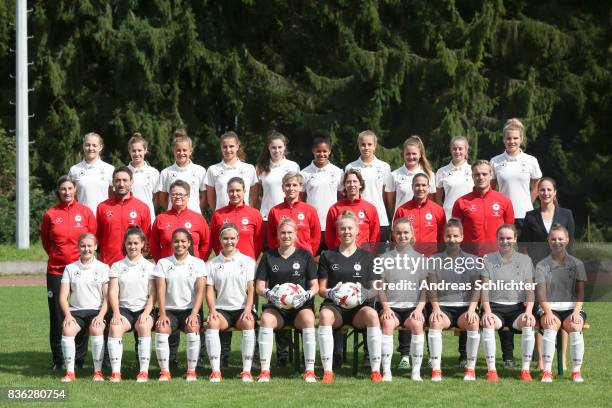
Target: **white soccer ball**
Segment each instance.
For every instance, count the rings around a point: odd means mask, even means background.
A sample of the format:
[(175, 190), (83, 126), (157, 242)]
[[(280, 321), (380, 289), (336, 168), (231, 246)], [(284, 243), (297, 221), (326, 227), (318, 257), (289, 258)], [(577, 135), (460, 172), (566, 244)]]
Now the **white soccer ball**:
[(350, 282), (346, 282), (341, 285), (338, 290), (336, 294), (338, 301), (339, 306), (345, 309), (352, 309), (356, 307), (360, 304), (361, 294), (361, 285), (358, 283)]
[(299, 294), (304, 292), (304, 290), (300, 285), (292, 283), (285, 283), (277, 287), (276, 294), (279, 298), (282, 309), (293, 309), (293, 300), (295, 295)]

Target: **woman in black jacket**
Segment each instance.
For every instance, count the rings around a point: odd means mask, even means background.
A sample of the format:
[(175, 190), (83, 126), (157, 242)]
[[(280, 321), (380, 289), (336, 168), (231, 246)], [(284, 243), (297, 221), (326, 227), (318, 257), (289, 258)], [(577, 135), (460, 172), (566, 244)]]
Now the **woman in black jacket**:
[(550, 229), (553, 224), (559, 224), (567, 228), (569, 235), (568, 253), (572, 253), (574, 240), (574, 218), (571, 210), (559, 206), (556, 196), (557, 192), (555, 180), (549, 177), (544, 177), (538, 181), (538, 195), (540, 203), (540, 207), (527, 212), (524, 221), (524, 225), (520, 240), (527, 249), (527, 252), (535, 264), (545, 257), (549, 254), (549, 249), (546, 243)]

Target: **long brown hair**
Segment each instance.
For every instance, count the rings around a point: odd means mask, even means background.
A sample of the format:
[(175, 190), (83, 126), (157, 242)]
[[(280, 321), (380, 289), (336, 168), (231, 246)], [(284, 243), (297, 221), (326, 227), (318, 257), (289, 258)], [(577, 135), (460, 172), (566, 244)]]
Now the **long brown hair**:
[(270, 172), (270, 164), (271, 156), (269, 151), (269, 147), (271, 143), (275, 140), (280, 140), (284, 143), (285, 147), (285, 157), (288, 153), (288, 144), (289, 140), (285, 135), (277, 131), (272, 131), (268, 133), (265, 149), (264, 147), (258, 157), (256, 163), (256, 172), (258, 176), (261, 175), (266, 174)]

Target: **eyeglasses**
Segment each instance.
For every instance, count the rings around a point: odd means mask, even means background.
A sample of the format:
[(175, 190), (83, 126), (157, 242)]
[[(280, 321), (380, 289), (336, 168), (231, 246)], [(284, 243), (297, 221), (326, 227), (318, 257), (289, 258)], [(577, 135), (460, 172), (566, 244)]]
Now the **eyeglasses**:
[(188, 196), (187, 194), (179, 193), (174, 193), (169, 195), (171, 196), (169, 197), (174, 198), (183, 198)]

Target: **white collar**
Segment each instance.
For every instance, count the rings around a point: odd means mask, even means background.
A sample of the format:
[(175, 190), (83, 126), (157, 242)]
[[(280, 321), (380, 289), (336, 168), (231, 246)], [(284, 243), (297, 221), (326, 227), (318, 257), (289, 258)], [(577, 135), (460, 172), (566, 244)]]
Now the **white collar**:
[(276, 168), (280, 167), (286, 163), (287, 161), (287, 160), (284, 156), (282, 159), (275, 163), (270, 159), (270, 168)]

